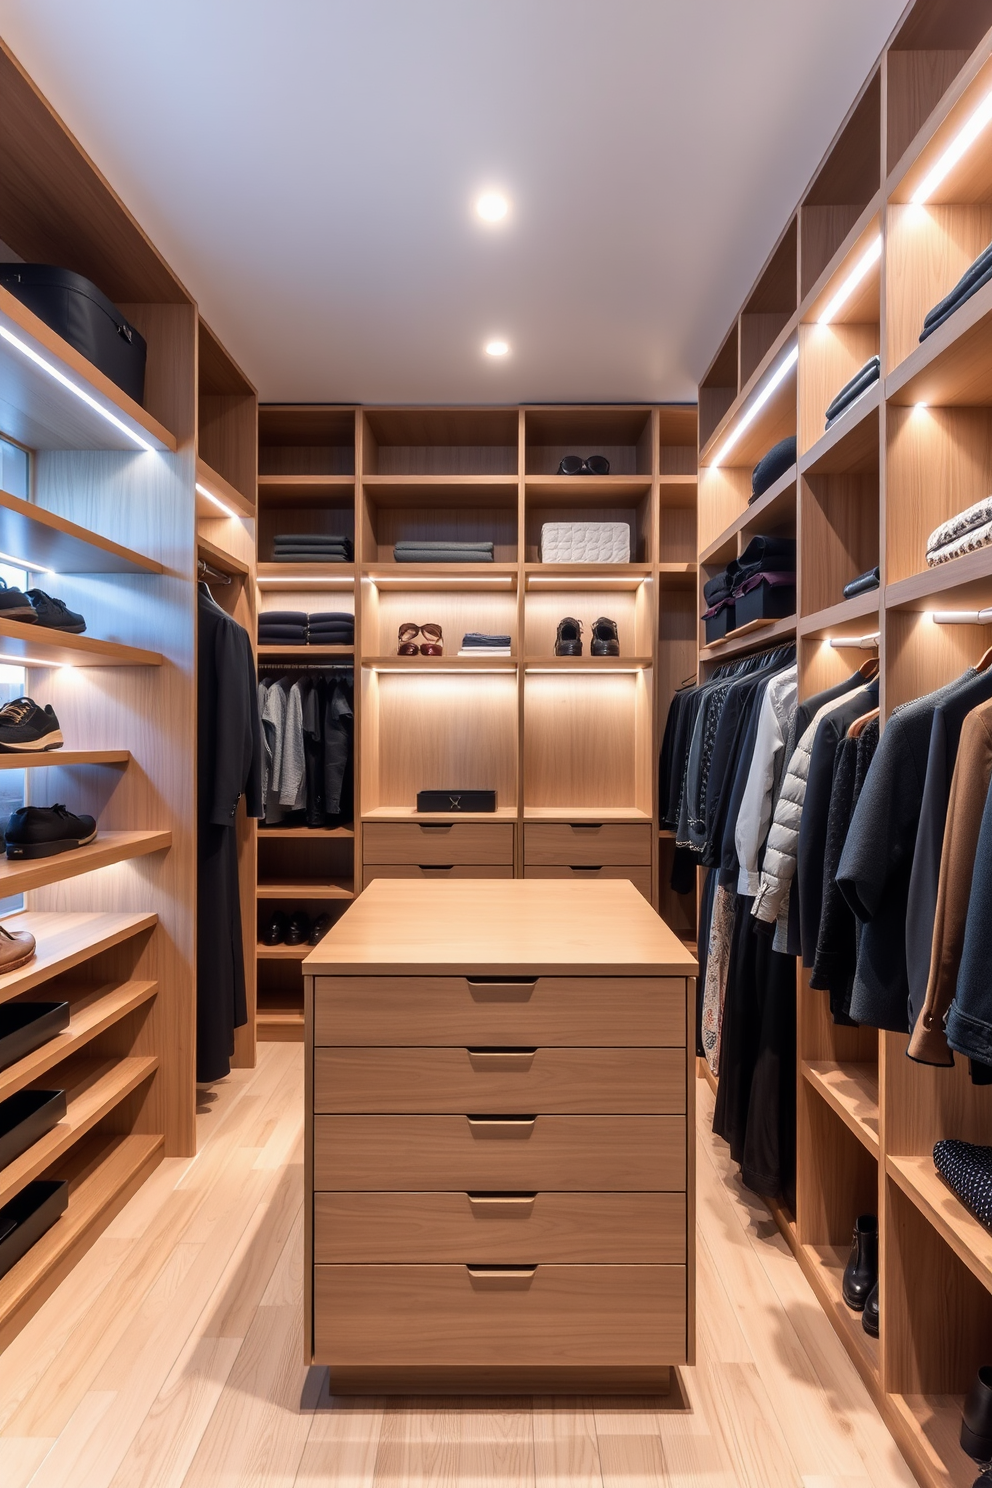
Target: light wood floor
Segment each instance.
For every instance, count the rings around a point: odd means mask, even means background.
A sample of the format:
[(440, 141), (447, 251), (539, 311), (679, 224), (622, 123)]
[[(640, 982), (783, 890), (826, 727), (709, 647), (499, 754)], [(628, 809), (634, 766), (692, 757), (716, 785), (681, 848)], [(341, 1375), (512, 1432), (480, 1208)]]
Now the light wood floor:
[(321, 1373), (304, 1368), (301, 1343), (303, 1050), (299, 1045), (262, 1044), (257, 1071), (235, 1073), (202, 1105), (198, 1158), (165, 1162), (0, 1360), (0, 1485), (4, 1488), (355, 1488), (497, 1484), (512, 1488), (651, 1488), (912, 1488), (913, 1480), (767, 1212), (735, 1184), (722, 1146), (707, 1131), (712, 1097), (699, 1086), (699, 1366), (679, 1373), (689, 1410), (660, 1401), (524, 1400), (417, 1402), (328, 1400)]

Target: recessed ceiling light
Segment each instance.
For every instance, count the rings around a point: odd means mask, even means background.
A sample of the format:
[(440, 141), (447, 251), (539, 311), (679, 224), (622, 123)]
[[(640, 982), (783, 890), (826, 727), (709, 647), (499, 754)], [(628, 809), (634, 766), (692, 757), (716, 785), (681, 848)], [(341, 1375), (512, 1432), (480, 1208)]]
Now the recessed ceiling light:
[(507, 199), (501, 194), (496, 192), (485, 192), (476, 201), (476, 211), (479, 217), (488, 222), (498, 222), (507, 216), (509, 205)]
[(508, 353), (509, 349), (508, 343), (502, 340), (492, 340), (486, 344), (485, 350), (488, 355), (494, 357), (500, 357), (504, 356)]

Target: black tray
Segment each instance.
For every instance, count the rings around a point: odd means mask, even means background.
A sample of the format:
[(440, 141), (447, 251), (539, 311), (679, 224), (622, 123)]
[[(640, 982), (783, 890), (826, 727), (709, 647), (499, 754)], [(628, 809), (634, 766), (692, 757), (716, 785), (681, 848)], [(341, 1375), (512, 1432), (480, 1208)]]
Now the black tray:
[(29, 1090), (19, 1091), (0, 1104), (0, 1169), (4, 1168), (55, 1127), (66, 1115), (66, 1094), (64, 1090)]
[(70, 1011), (68, 1002), (9, 1002), (0, 1005), (0, 1071), (17, 1062), (62, 1032), (69, 1025)]
[[(0, 1277), (6, 1274), (59, 1218), (67, 1207), (69, 1185), (66, 1180), (39, 1180), (29, 1184), (12, 1200), (0, 1210)], [(13, 1230), (8, 1229), (12, 1220), (14, 1224)]]

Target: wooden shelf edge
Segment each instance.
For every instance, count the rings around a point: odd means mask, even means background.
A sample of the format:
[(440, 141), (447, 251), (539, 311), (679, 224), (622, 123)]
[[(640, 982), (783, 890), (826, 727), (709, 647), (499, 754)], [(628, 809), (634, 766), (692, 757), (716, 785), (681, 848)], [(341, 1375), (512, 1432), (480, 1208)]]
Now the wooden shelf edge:
[[(874, 1082), (868, 1075), (867, 1066), (863, 1069), (855, 1063), (833, 1065), (828, 1062), (811, 1062), (805, 1060), (801, 1061), (801, 1075), (843, 1122), (864, 1147), (877, 1159), (880, 1152), (880, 1142), (878, 1128), (878, 1097), (877, 1068)], [(876, 1124), (872, 1126), (863, 1111), (870, 1112)]]
[(263, 827), (260, 822), (258, 832), (258, 842), (269, 839), (276, 840), (285, 840), (304, 841), (337, 839), (342, 840), (354, 839), (354, 827), (326, 828), (293, 827), (284, 828), (276, 827)]
[(296, 898), (300, 899), (349, 900), (355, 898), (354, 887), (345, 887), (343, 883), (323, 882), (306, 883), (301, 881), (282, 883), (270, 881), (259, 881), (256, 885), (256, 898), (262, 900)]
[(881, 589), (878, 588), (799, 619), (797, 629), (800, 637), (817, 637), (828, 631), (833, 631), (855, 620), (873, 618), (878, 622), (881, 599)]
[(157, 996), (158, 984), (155, 980), (145, 981), (133, 980), (98, 988), (72, 1002), (69, 1027), (44, 1045), (16, 1063), (0, 1071), (0, 1100), (5, 1099), (35, 1081), (141, 1006)]
[(33, 769), (58, 766), (99, 765), (127, 767), (132, 757), (128, 750), (114, 750), (96, 751), (60, 749), (41, 753), (9, 754), (0, 755), (0, 770), (21, 769)]
[(248, 563), (232, 554), (222, 547), (198, 532), (197, 537), (198, 556), (224, 572), (245, 577), (249, 576), (251, 571)]
[(932, 1157), (899, 1156), (888, 1154), (885, 1161), (885, 1169), (887, 1174), (985, 1288), (992, 1292), (992, 1235), (966, 1208), (942, 1180), (934, 1167)]
[(99, 832), (92, 844), (52, 857), (29, 860), (0, 860), (0, 895), (7, 897), (50, 885), (111, 865), (172, 848), (172, 831)]
[[(61, 1218), (0, 1281), (0, 1350), (4, 1349), (54, 1291), (96, 1239), (143, 1184), (164, 1156), (164, 1138), (160, 1135), (131, 1135), (120, 1138), (89, 1138), (92, 1160), (77, 1181), (70, 1180), (69, 1206)], [(77, 1148), (78, 1159), (85, 1154)]]
[(287, 961), (296, 960), (303, 961), (313, 948), (305, 943), (298, 946), (287, 946), (283, 944), (271, 946), (260, 943), (256, 943), (256, 959), (260, 960)]
[[(166, 571), (164, 565), (76, 523), (35, 503), (16, 496), (0, 488), (0, 508), (13, 514), (29, 525), (37, 528), (49, 539), (68, 538), (94, 552), (117, 561), (109, 567), (79, 569), (80, 572), (137, 572), (163, 575)], [(28, 561), (25, 566), (32, 572), (43, 572), (48, 565), (49, 555), (45, 555), (46, 563), (35, 567)], [(30, 560), (32, 554), (19, 548), (10, 550), (25, 560)], [(62, 571), (73, 571), (67, 566)]]
[(63, 633), (43, 627), (0, 619), (0, 657), (6, 664), (29, 667), (71, 666), (84, 668), (90, 666), (161, 666), (165, 658), (157, 652), (99, 638)]
[(38, 911), (25, 910), (4, 918), (3, 922), (8, 929), (28, 929), (35, 935), (37, 944), (35, 958), (24, 967), (0, 977), (0, 1003), (16, 997), (157, 925), (159, 919), (155, 913), (138, 914)]
[[(216, 471), (198, 454), (196, 458), (196, 482), (202, 485), (233, 511), (235, 517), (253, 519), (256, 515), (256, 503), (246, 496)], [(202, 507), (197, 503), (198, 508), (197, 515), (205, 517), (223, 517), (224, 513), (212, 502), (207, 501), (206, 506)]]
[(355, 474), (260, 474), (257, 479), (259, 489), (271, 489), (281, 486), (303, 490), (310, 488), (325, 486), (332, 489), (354, 487), (356, 480)]
[(917, 609), (940, 608), (940, 598), (971, 586), (988, 585), (992, 579), (992, 545), (961, 556), (945, 563), (886, 585), (885, 590), (885, 609)]
[[(803, 476), (814, 476), (820, 474), (841, 474), (858, 466), (864, 459), (863, 450), (870, 446), (868, 423), (874, 415), (876, 421), (874, 447), (877, 458), (879, 451), (877, 417), (882, 403), (882, 386), (880, 378), (875, 384), (842, 414), (830, 429), (825, 431), (815, 443), (799, 458), (799, 470)], [(844, 445), (853, 445), (855, 449), (845, 456)]]
[(797, 617), (793, 615), (779, 620), (758, 622), (731, 633), (723, 642), (702, 647), (699, 653), (700, 661), (718, 661), (730, 658), (745, 651), (760, 649), (777, 641), (786, 639), (795, 634), (797, 625)]
[(879, 1376), (879, 1341), (871, 1338), (864, 1332), (861, 1313), (849, 1309), (843, 1299), (841, 1288), (842, 1266), (832, 1247), (821, 1247), (800, 1243), (797, 1255), (804, 1272), (823, 1309), (831, 1320), (837, 1333), (877, 1403), (882, 1397)]
[(983, 336), (992, 315), (992, 285), (986, 284), (978, 290), (923, 342), (918, 344), (885, 378), (885, 399), (900, 406), (909, 406), (921, 400), (940, 404), (944, 401), (939, 390), (923, 389), (913, 385), (928, 375), (939, 384), (943, 365), (952, 363), (956, 352), (967, 339)]

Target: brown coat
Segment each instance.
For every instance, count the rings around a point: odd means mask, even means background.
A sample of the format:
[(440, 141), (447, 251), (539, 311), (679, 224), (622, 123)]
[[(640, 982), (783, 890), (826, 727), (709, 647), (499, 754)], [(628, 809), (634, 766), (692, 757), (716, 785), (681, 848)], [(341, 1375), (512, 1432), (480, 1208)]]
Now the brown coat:
[(963, 724), (952, 780), (941, 858), (929, 977), (925, 1002), (913, 1031), (908, 1049), (909, 1057), (927, 1064), (952, 1065), (954, 1061), (944, 1034), (944, 1019), (955, 994), (962, 952), (974, 864), (985, 802), (992, 776), (992, 700), (974, 708)]

